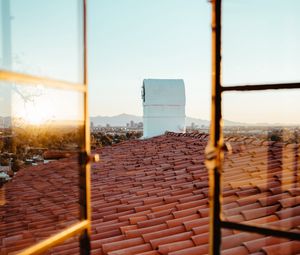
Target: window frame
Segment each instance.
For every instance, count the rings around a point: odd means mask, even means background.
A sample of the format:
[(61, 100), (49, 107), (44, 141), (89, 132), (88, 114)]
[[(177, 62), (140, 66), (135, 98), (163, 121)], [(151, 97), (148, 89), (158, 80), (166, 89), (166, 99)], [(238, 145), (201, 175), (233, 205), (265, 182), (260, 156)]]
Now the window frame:
[(91, 216), (91, 181), (90, 174), (91, 168), (90, 163), (91, 159), (90, 152), (90, 129), (88, 103), (88, 83), (87, 60), (87, 0), (79, 0), (78, 3), (80, 4), (82, 9), (79, 18), (82, 19), (80, 29), (82, 33), (83, 61), (83, 79), (82, 83), (75, 83), (48, 78), (0, 69), (0, 81), (13, 82), (20, 84), (20, 86), (38, 86), (41, 84), (46, 87), (71, 91), (77, 91), (83, 94), (84, 100), (84, 133), (83, 146), (81, 151), (79, 154), (79, 159), (78, 163), (80, 166), (79, 180), (78, 184), (80, 193), (79, 197), (80, 213), (80, 221), (68, 227), (54, 235), (46, 239), (26, 248), (18, 253), (20, 255), (24, 255), (39, 254), (46, 251), (50, 248), (59, 244), (66, 240), (79, 234), (80, 250), (80, 255), (90, 255)]
[(221, 21), (222, 11), (222, 0), (210, 0), (212, 7), (212, 79), (211, 90), (212, 94), (211, 101), (211, 116), (210, 139), (206, 149), (206, 163), (209, 173), (209, 191), (210, 205), (209, 254), (214, 255), (221, 254), (221, 229), (224, 228), (268, 235), (296, 240), (300, 240), (300, 234), (298, 233), (285, 231), (273, 228), (261, 227), (257, 225), (249, 225), (228, 221), (222, 219), (221, 200), (222, 202), (222, 171), (224, 156), (224, 145), (222, 127), (222, 109), (221, 104), (223, 92), (238, 91), (257, 91), (275, 89), (300, 89), (300, 82), (292, 83), (264, 84), (244, 84), (233, 86), (223, 86), (221, 79), (221, 44), (222, 40), (221, 33), (222, 19)]

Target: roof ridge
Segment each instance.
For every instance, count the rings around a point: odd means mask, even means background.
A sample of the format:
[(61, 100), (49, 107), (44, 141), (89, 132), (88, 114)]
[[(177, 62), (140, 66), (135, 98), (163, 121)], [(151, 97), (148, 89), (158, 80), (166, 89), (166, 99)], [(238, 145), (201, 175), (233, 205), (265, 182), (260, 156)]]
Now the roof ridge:
[(205, 140), (204, 139), (209, 137), (209, 134), (203, 132), (199, 132), (185, 133), (180, 133), (167, 131), (166, 133), (165, 131), (165, 135), (167, 136), (184, 137), (201, 138), (201, 140)]

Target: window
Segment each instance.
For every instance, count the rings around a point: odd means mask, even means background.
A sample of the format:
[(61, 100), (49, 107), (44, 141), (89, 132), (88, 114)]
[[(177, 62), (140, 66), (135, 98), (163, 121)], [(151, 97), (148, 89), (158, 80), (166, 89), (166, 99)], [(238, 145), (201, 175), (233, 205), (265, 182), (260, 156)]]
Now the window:
[[(272, 227), (260, 226), (256, 224), (245, 224), (238, 222), (223, 219), (221, 207), (222, 195), (222, 179), (224, 175), (224, 168), (223, 164), (224, 154), (224, 140), (222, 126), (222, 107), (221, 102), (223, 97), (226, 98), (223, 94), (238, 90), (240, 94), (234, 95), (242, 97), (241, 93), (245, 93), (247, 91), (258, 91), (274, 89), (282, 90), (300, 88), (300, 83), (258, 84), (245, 86), (247, 85), (226, 86), (222, 84), (221, 77), (221, 16), (222, 12), (221, 7), (221, 0), (214, 0), (212, 3), (212, 56), (213, 63), (212, 72), (212, 107), (211, 130), (210, 142), (206, 150), (207, 160), (207, 167), (209, 168), (210, 180), (210, 191), (211, 201), (210, 205), (211, 209), (210, 228), (210, 254), (220, 254), (221, 250), (221, 228), (232, 229), (249, 232), (280, 237), (295, 240), (300, 240), (300, 236), (298, 233), (286, 231), (280, 228)], [(239, 108), (244, 102), (242, 98), (239, 105)], [(268, 108), (264, 105), (263, 103), (264, 108)], [(267, 12), (269, 10), (263, 10)], [(282, 92), (283, 94), (287, 92)], [(274, 134), (274, 139), (276, 134)]]
[[(222, 0), (213, 0), (212, 3), (212, 110), (211, 121), (210, 142), (206, 149), (206, 163), (209, 170), (210, 180), (211, 215), (210, 220), (210, 254), (220, 254), (222, 240), (221, 229), (228, 229), (251, 232), (252, 237), (263, 235), (268, 236), (273, 236), (295, 240), (300, 240), (300, 234), (289, 230), (286, 227), (279, 224), (270, 224), (264, 225), (258, 222), (251, 223), (252, 215), (246, 215), (249, 223), (244, 223), (240, 221), (230, 220), (230, 217), (224, 217), (222, 209), (223, 191), (222, 179), (227, 178), (226, 174), (226, 170), (232, 166), (224, 158), (224, 149), (231, 150), (230, 146), (226, 146), (224, 140), (230, 144), (230, 135), (239, 136), (239, 139), (248, 139), (257, 138), (257, 134), (267, 137), (266, 145), (277, 143), (276, 148), (267, 147), (263, 155), (267, 159), (264, 163), (265, 172), (263, 173), (265, 177), (274, 169), (279, 172), (277, 176), (280, 181), (280, 185), (273, 188), (284, 189), (284, 184), (298, 183), (297, 174), (292, 174), (284, 177), (285, 172), (281, 169), (285, 165), (290, 167), (290, 160), (294, 160), (293, 149), (297, 156), (297, 151), (298, 146), (288, 146), (283, 148), (284, 139), (288, 140), (292, 139), (294, 144), (298, 144), (298, 130), (297, 125), (292, 123), (297, 117), (296, 113), (289, 120), (286, 116), (295, 113), (293, 101), (299, 92), (300, 82), (238, 85), (222, 85), (221, 74), (221, 28)], [(242, 123), (230, 129), (226, 128), (226, 122), (223, 130), (223, 115), (225, 112), (225, 118), (230, 115), (234, 111), (239, 112), (251, 121), (252, 116), (255, 123), (264, 121), (259, 120), (260, 115), (269, 120), (272, 114), (280, 119), (281, 125), (273, 126), (272, 128), (252, 125), (248, 126)], [(261, 189), (266, 188), (272, 188), (273, 182), (262, 180), (261, 179), (257, 187)], [(247, 180), (243, 182), (237, 177), (236, 182), (232, 176), (232, 185), (241, 185), (250, 186), (251, 180)], [(290, 216), (279, 211), (278, 215), (284, 219)], [(286, 150), (289, 155), (288, 160), (282, 157)], [(269, 157), (276, 152), (276, 161)], [(264, 197), (261, 197), (261, 202), (269, 203)], [(241, 66), (248, 66), (248, 63), (243, 62)], [(271, 10), (271, 8), (262, 11), (267, 12)], [(290, 125), (282, 125), (285, 121)], [(297, 172), (297, 168), (289, 170)], [(233, 107), (232, 102), (238, 102)], [(256, 106), (251, 109), (251, 103)], [(243, 192), (253, 192), (245, 189)], [(283, 207), (285, 207), (284, 201), (281, 201)], [(237, 126), (243, 126), (242, 130)], [(258, 97), (262, 101), (257, 101)], [(248, 165), (254, 163), (247, 162)], [(234, 0), (233, 4), (238, 3)], [(228, 70), (233, 67), (227, 67)], [(275, 90), (277, 92), (269, 92)], [(258, 142), (255, 146), (259, 146)], [(272, 171), (272, 175), (276, 174)]]
[[(12, 218), (3, 218), (1, 234), (8, 243), (10, 239), (16, 242), (3, 253), (16, 252), (20, 254), (34, 254), (41, 253), (70, 238), (74, 238), (79, 241), (76, 253), (89, 254), (91, 217), (90, 212), (90, 145), (87, 100), (87, 75), (86, 0), (71, 1), (1, 0), (1, 23), (0, 83), (0, 165), (1, 169), (0, 184), (0, 208), (2, 213), (8, 210), (16, 212)], [(43, 178), (48, 180), (42, 185), (27, 186), (23, 173), (30, 170), (30, 178), (41, 178), (35, 173), (42, 173)], [(30, 202), (17, 198), (22, 193), (36, 201), (37, 210), (32, 210)], [(4, 236), (7, 228), (22, 230), (23, 236)], [(14, 182), (22, 183), (23, 190), (14, 189)], [(43, 239), (35, 238), (34, 232), (40, 233)], [(2, 184), (11, 178), (13, 181), (4, 186)], [(67, 210), (63, 210), (62, 203)], [(28, 166), (20, 168), (23, 164)]]

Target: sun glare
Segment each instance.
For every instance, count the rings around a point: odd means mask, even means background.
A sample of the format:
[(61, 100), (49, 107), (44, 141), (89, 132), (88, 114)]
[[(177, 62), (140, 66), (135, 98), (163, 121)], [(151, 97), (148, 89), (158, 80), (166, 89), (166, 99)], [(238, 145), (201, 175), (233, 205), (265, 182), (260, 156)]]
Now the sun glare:
[(26, 124), (37, 125), (41, 125), (45, 124), (53, 119), (53, 109), (47, 100), (44, 96), (40, 96), (31, 101), (24, 102), (24, 100), (18, 100), (21, 98), (15, 97), (13, 99), (13, 117), (18, 119)]
[(18, 93), (12, 93), (11, 103), (12, 117), (21, 121), (21, 123), (33, 125), (41, 125), (50, 124), (67, 121), (83, 121), (84, 116), (83, 111), (83, 98), (81, 94), (73, 92), (66, 91), (48, 90), (43, 90), (39, 95), (31, 97), (30, 100), (26, 100)]
[(30, 124), (36, 125), (40, 125), (45, 123), (47, 121), (45, 117), (39, 109), (30, 109), (24, 117), (23, 115), (23, 119)]
[(22, 110), (19, 114), (19, 117), (28, 124), (37, 125), (41, 125), (46, 123), (46, 122), (51, 120), (51, 110), (50, 112), (51, 107), (44, 107), (46, 106), (40, 103), (31, 103), (25, 105), (23, 111)]

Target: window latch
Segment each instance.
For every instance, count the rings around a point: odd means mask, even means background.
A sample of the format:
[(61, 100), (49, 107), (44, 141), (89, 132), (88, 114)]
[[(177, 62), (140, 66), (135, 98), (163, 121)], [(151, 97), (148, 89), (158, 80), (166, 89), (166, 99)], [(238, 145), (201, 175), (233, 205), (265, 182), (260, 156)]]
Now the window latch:
[(85, 164), (98, 162), (100, 159), (100, 158), (99, 154), (88, 154), (85, 150), (84, 152), (80, 152), (79, 155), (79, 164), (81, 165), (85, 165)]

